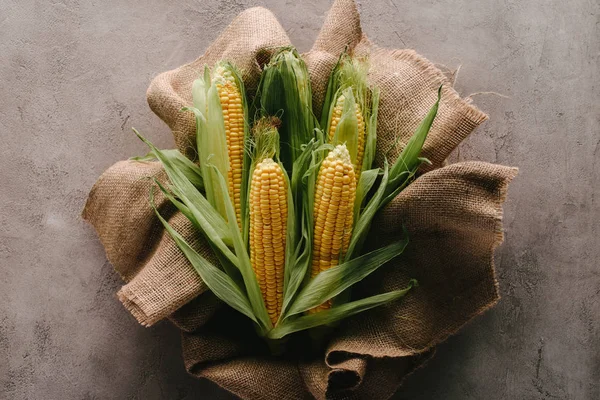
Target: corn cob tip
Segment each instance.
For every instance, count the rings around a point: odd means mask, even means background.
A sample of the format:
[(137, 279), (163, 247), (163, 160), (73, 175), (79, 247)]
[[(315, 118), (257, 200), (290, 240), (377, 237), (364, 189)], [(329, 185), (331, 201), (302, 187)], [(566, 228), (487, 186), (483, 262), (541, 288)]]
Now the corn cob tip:
[(213, 77), (213, 81), (227, 81), (235, 84), (235, 78), (231, 70), (231, 67), (224, 63), (219, 63), (214, 67)]
[(265, 158), (257, 164), (257, 170), (271, 169), (277, 165), (277, 163), (271, 158)]
[(332, 158), (334, 158), (339, 159), (342, 163), (347, 164), (345, 163), (351, 164), (351, 158), (348, 150), (345, 144), (340, 144), (335, 147), (330, 153)]

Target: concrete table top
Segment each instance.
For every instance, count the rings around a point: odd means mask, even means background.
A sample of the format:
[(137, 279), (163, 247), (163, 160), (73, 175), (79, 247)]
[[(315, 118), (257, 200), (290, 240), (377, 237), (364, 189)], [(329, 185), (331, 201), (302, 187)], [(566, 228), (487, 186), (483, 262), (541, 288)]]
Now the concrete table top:
[[(275, 13), (300, 51), (309, 49), (329, 7), (329, 1), (284, 2), (280, 1), (218, 0), (169, 2), (156, 0), (106, 1), (57, 0), (50, 2), (4, 0), (0, 4), (0, 399), (228, 399), (232, 397), (211, 383), (187, 377), (182, 364), (178, 332), (166, 322), (149, 329), (139, 326), (114, 296), (121, 283), (109, 264), (93, 229), (79, 217), (89, 190), (100, 174), (114, 162), (147, 152), (144, 146), (129, 130), (133, 125), (164, 149), (174, 145), (168, 129), (148, 108), (144, 94), (152, 76), (196, 58), (240, 10), (262, 4)], [(600, 399), (600, 231), (600, 87), (600, 4), (592, 1), (424, 1), (379, 0), (360, 3), (364, 31), (375, 42), (385, 47), (413, 48), (431, 60), (453, 69), (462, 64), (455, 86), (462, 95), (491, 90), (509, 96), (477, 95), (474, 102), (491, 116), (455, 153), (453, 160), (483, 160), (521, 167), (521, 172), (511, 186), (505, 209), (506, 242), (497, 252), (497, 270), (503, 298), (497, 306), (439, 347), (437, 356), (426, 367), (408, 378), (396, 399)]]

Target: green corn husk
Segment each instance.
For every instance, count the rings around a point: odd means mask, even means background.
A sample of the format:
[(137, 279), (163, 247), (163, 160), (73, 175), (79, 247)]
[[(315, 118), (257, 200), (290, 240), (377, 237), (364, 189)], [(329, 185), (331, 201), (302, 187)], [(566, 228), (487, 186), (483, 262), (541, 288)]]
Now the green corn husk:
[(284, 300), (280, 320), (287, 318), (287, 311), (295, 299), (299, 289), (307, 280), (311, 259), (313, 236), (313, 216), (315, 185), (319, 166), (331, 146), (323, 144), (323, 133), (317, 129), (316, 138), (311, 140), (303, 149), (302, 154), (296, 160), (293, 167), (293, 174), (291, 180), (292, 193), (295, 193), (296, 226), (292, 228), (294, 232), (294, 245), (288, 261), (286, 265), (284, 291)]
[(438, 95), (437, 100), (409, 140), (406, 146), (396, 160), (390, 171), (390, 178), (385, 191), (385, 196), (378, 208), (382, 208), (397, 196), (411, 181), (423, 163), (431, 163), (427, 158), (420, 157), (425, 141), (430, 130), (437, 115), (438, 110), (441, 97), (442, 85), (438, 90)]
[[(226, 217), (222, 217), (180, 169), (160, 150), (134, 130), (137, 136), (146, 143), (162, 164), (170, 180), (170, 193), (163, 187), (159, 186), (164, 193), (207, 239), (220, 260), (226, 259), (227, 263), (221, 262), (224, 272), (231, 280), (225, 279), (223, 275), (215, 272), (212, 265), (197, 258), (190, 250), (189, 244), (171, 228), (166, 229), (203, 279), (218, 275), (220, 282), (216, 282), (211, 289), (216, 295), (232, 307), (247, 315), (248, 304), (252, 311), (253, 320), (257, 322), (258, 331), (264, 335), (272, 328), (255, 275), (250, 264), (249, 256), (236, 221), (232, 201), (225, 202)], [(208, 165), (215, 173), (215, 189), (220, 190), (222, 196), (228, 196), (226, 182), (224, 178), (215, 166)], [(237, 294), (239, 290), (246, 296), (241, 300)], [(166, 221), (161, 220), (166, 228), (171, 226)], [(229, 239), (229, 245), (224, 241), (225, 236)]]
[(348, 53), (343, 53), (331, 73), (329, 79), (323, 108), (320, 123), (326, 134), (329, 135), (328, 129), (331, 116), (331, 110), (335, 105), (342, 92), (348, 88), (352, 88), (353, 93), (357, 100), (355, 101), (364, 109), (369, 107), (362, 107), (369, 104), (370, 90), (367, 81), (368, 67), (368, 61), (365, 59), (352, 58)]
[[(363, 209), (357, 211), (355, 206), (355, 226), (346, 256), (346, 260), (351, 259), (359, 254), (370, 230), (372, 221), (376, 214), (380, 210), (398, 195), (410, 182), (423, 162), (429, 161), (419, 156), (426, 138), (436, 117), (441, 95), (441, 86), (439, 87), (437, 100), (415, 132), (404, 149), (390, 169), (386, 159), (378, 186), (372, 196)], [(363, 202), (366, 196), (373, 186), (374, 176), (374, 169), (362, 174), (357, 189), (357, 201)]]
[(197, 148), (200, 166), (204, 180), (206, 195), (210, 204), (226, 219), (225, 200), (218, 189), (217, 177), (209, 165), (214, 165), (224, 176), (228, 176), (229, 166), (229, 159), (224, 121), (216, 82), (211, 77), (210, 70), (205, 66), (204, 76), (194, 81), (192, 91), (194, 108), (184, 109), (193, 111), (196, 115), (197, 127)]
[[(200, 167), (207, 198), (223, 217), (226, 217), (226, 201), (233, 202), (228, 196), (224, 196), (220, 189), (216, 171), (225, 178), (228, 186), (228, 172), (230, 168), (229, 157), (223, 112), (220, 101), (217, 84), (223, 83), (225, 79), (232, 78), (240, 91), (243, 109), (244, 131), (244, 149), (249, 139), (248, 124), (248, 109), (244, 84), (240, 73), (234, 65), (228, 62), (218, 62), (215, 66), (212, 74), (206, 65), (203, 76), (194, 81), (192, 88), (193, 107), (186, 107), (182, 111), (193, 111), (196, 117), (197, 127), (196, 141)], [(247, 236), (247, 227), (248, 223), (247, 212), (248, 171), (250, 164), (249, 156), (244, 151), (243, 169), (241, 187), (241, 210), (242, 232), (245, 239)]]
[(308, 143), (314, 136), (314, 129), (316, 125), (316, 121), (312, 113), (312, 97), (310, 79), (306, 65), (295, 49), (288, 47), (279, 50), (264, 68), (259, 85), (256, 101), (257, 112), (263, 116), (277, 116), (282, 121), (279, 130), (281, 147), (280, 158), (289, 176), (291, 176), (293, 164), (302, 152), (302, 146)]
[(342, 113), (341, 117), (333, 136), (329, 142), (334, 146), (344, 144), (348, 151), (353, 164), (357, 161), (359, 136), (358, 121), (356, 114), (355, 109), (357, 103), (351, 87), (348, 87), (339, 94), (344, 97)]
[(289, 334), (305, 330), (333, 324), (343, 319), (367, 310), (386, 304), (403, 297), (413, 288), (418, 286), (418, 283), (415, 279), (411, 280), (406, 288), (392, 291), (349, 302), (317, 313), (303, 316), (290, 321), (286, 324), (280, 324), (267, 333), (267, 337), (271, 339), (280, 339)]
[[(330, 76), (323, 109), (321, 116), (321, 127), (324, 129), (329, 142), (334, 145), (345, 144), (349, 151), (352, 161), (357, 167), (357, 177), (361, 172), (371, 169), (375, 154), (376, 134), (376, 126), (379, 98), (379, 88), (369, 86), (367, 80), (369, 66), (367, 59), (356, 58), (344, 53), (340, 57)], [(343, 95), (344, 100), (342, 114), (339, 122), (334, 132), (330, 132), (333, 114), (338, 101)], [(365, 131), (364, 138), (359, 138), (359, 132), (356, 114), (356, 105), (361, 112), (363, 118)], [(362, 161), (358, 163), (358, 146), (362, 140), (363, 152)]]
[[(163, 154), (175, 164), (177, 168), (181, 170), (194, 185), (200, 190), (204, 190), (204, 185), (202, 176), (202, 172), (198, 166), (185, 156), (175, 149), (163, 150)], [(130, 160), (142, 162), (153, 161), (158, 159), (154, 152), (150, 151), (146, 156), (131, 157)]]

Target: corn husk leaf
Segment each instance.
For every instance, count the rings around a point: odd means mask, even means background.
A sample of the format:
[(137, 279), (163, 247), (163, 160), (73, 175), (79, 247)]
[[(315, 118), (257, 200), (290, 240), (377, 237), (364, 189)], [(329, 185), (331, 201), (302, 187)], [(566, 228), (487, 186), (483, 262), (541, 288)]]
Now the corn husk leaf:
[(334, 134), (331, 144), (335, 146), (341, 144), (345, 144), (353, 164), (357, 161), (358, 148), (358, 122), (356, 114), (356, 103), (352, 88), (347, 88), (343, 93), (344, 99), (342, 115)]
[(403, 239), (387, 246), (368, 253), (361, 256), (345, 262), (320, 273), (316, 276), (302, 289), (288, 312), (288, 316), (294, 315), (316, 307), (333, 298), (360, 281), (386, 263), (402, 253), (408, 244), (408, 236), (405, 235)]
[[(182, 213), (204, 234), (228, 275), (234, 282), (241, 283), (240, 275), (243, 271), (238, 258), (228, 247), (229, 243), (234, 244), (231, 227), (225, 221), (208, 202), (206, 198), (189, 182), (182, 173), (173, 166), (160, 150), (142, 136), (134, 129), (139, 138), (148, 145), (161, 162), (172, 184), (171, 190), (181, 201), (176, 200), (165, 190), (165, 194)], [(235, 232), (240, 235), (236, 222)], [(228, 201), (229, 207), (233, 207), (231, 202)], [(226, 241), (220, 237), (226, 235)], [(233, 265), (239, 272), (232, 269)], [(263, 332), (267, 329), (262, 327)]]
[(307, 274), (311, 260), (313, 228), (313, 206), (316, 176), (316, 168), (312, 168), (323, 156), (318, 150), (322, 142), (322, 134), (318, 133), (318, 140), (312, 139), (304, 148), (302, 153), (296, 160), (293, 167), (293, 173), (291, 181), (291, 191), (297, 194), (295, 207), (296, 211), (295, 227), (291, 227), (296, 231), (294, 237), (295, 241), (293, 247), (286, 250), (292, 252), (289, 259), (286, 263), (284, 289), (284, 298), (280, 320), (285, 318), (288, 309)]
[(375, 183), (379, 175), (379, 168), (374, 169), (365, 170), (361, 173), (357, 187), (355, 200), (354, 211), (355, 219), (354, 223), (356, 224), (359, 215), (361, 211), (362, 206), (369, 192)]
[(371, 90), (371, 98), (370, 111), (367, 107), (368, 115), (368, 119), (366, 122), (366, 132), (363, 162), (361, 170), (364, 171), (371, 169), (376, 155), (376, 147), (377, 135), (376, 131), (380, 94), (379, 88), (373, 87)]
[(400, 179), (400, 185), (395, 188), (392, 192), (384, 196), (380, 203), (379, 208), (380, 209), (384, 207), (398, 195), (413, 179), (417, 173), (423, 161), (421, 161), (410, 171), (404, 171), (398, 176)]
[(386, 200), (382, 202), (381, 207), (385, 206), (388, 202), (392, 200), (399, 191), (407, 185), (410, 180), (416, 173), (423, 160), (420, 156), (425, 141), (437, 114), (441, 95), (442, 85), (438, 90), (438, 96), (437, 100), (410, 139), (390, 170), (390, 178), (385, 191), (385, 196)]
[[(197, 127), (197, 136), (199, 160), (200, 167), (202, 174), (206, 197), (210, 205), (224, 218), (226, 218), (225, 201), (230, 199), (228, 195), (225, 199), (218, 189), (217, 177), (215, 175), (213, 169), (207, 167), (208, 163), (212, 163), (213, 161), (219, 165), (219, 170), (224, 169), (226, 174), (229, 166), (226, 141), (219, 140), (225, 138), (224, 127), (222, 133), (218, 128), (213, 132), (209, 127), (206, 117), (201, 111), (193, 107), (184, 107), (181, 111), (190, 111), (194, 113), (196, 117)], [(222, 163), (224, 156), (227, 164)], [(214, 90), (211, 97), (214, 97)]]
[[(206, 113), (207, 108), (207, 104), (206, 100), (207, 96), (207, 92), (211, 84), (211, 79), (209, 67), (205, 65), (202, 77), (193, 81), (192, 86), (192, 95), (193, 107), (201, 111), (203, 115)], [(198, 148), (198, 142), (197, 145)]]
[(216, 178), (212, 170), (205, 165), (209, 159), (211, 164), (216, 165), (219, 170), (227, 176), (229, 165), (225, 127), (218, 89), (211, 76), (209, 68), (205, 65), (204, 76), (195, 80), (192, 86), (192, 95), (194, 107), (185, 107), (181, 111), (192, 111), (196, 117), (197, 131), (196, 140), (199, 162), (204, 180), (207, 200), (225, 218), (225, 207), (224, 203), (226, 199), (221, 196), (217, 186)]
[(291, 184), (291, 181), (288, 176), (284, 166), (281, 162), (277, 162), (282, 170), (286, 182), (287, 192), (288, 214), (287, 218), (286, 237), (285, 260), (284, 281), (284, 297), (285, 299), (286, 286), (289, 285), (290, 277), (289, 268), (286, 266), (295, 264), (297, 260), (296, 249), (299, 245), (299, 241), (297, 233), (297, 227), (296, 212)]
[[(254, 314), (263, 332), (265, 332), (270, 329), (272, 325), (266, 309), (257, 279), (252, 267), (248, 253), (236, 220), (234, 207), (232, 202), (227, 202), (226, 207), (226, 211), (234, 246), (235, 253), (238, 260), (238, 266), (244, 281), (246, 292)], [(218, 179), (218, 183), (221, 191), (224, 196), (228, 194), (228, 187), (225, 179), (216, 166), (213, 168)]]
[[(237, 267), (223, 254), (219, 251), (212, 241), (208, 241), (209, 244), (224, 270), (241, 288), (242, 286), (242, 277)], [(154, 181), (169, 201), (176, 206), (177, 209), (184, 214), (200, 232), (202, 232), (202, 227), (198, 222), (194, 215), (188, 207), (180, 201), (174, 197), (172, 193), (157, 180), (155, 179)], [(177, 190), (170, 186), (171, 190)]]
[(234, 281), (224, 272), (212, 264), (194, 250), (176, 230), (172, 228), (168, 222), (161, 216), (157, 209), (151, 196), (151, 204), (157, 216), (169, 234), (184, 254), (203, 281), (216, 296), (230, 306), (245, 315), (253, 321), (258, 323), (253, 311), (245, 295)]
[(137, 130), (133, 129), (138, 138), (147, 144), (162, 164), (172, 185), (173, 192), (185, 205), (193, 216), (200, 227), (202, 232), (225, 254), (236, 264), (235, 255), (230, 251), (228, 251), (227, 245), (232, 244), (232, 238), (227, 223), (223, 217), (212, 207), (208, 201), (182, 172), (174, 166), (170, 159), (164, 155), (162, 151), (157, 148), (149, 141), (142, 136)]
[(302, 146), (310, 141), (314, 136), (313, 131), (316, 126), (316, 121), (312, 113), (312, 98), (309, 74), (306, 65), (295, 49), (288, 47), (282, 49), (272, 57), (270, 61), (264, 68), (259, 85), (257, 99), (259, 103), (258, 107), (260, 112), (264, 116), (278, 116), (282, 121), (279, 131), (281, 138), (281, 155), (280, 160), (291, 177), (294, 162), (302, 152)]
[(376, 213), (380, 208), (380, 204), (384, 197), (384, 193), (387, 186), (389, 171), (387, 160), (384, 164), (383, 174), (378, 188), (372, 198), (368, 202), (363, 211), (360, 213), (355, 225), (349, 245), (346, 254), (346, 260), (349, 260), (359, 254), (365, 241), (370, 229), (372, 221)]
[(272, 339), (280, 339), (292, 333), (313, 328), (324, 325), (329, 325), (348, 317), (398, 299), (405, 296), (412, 288), (417, 286), (416, 280), (411, 280), (405, 289), (397, 290), (357, 300), (315, 313), (288, 320), (280, 324), (268, 333), (266, 336)]
[[(199, 190), (203, 190), (203, 182), (201, 169), (189, 159), (178, 151), (177, 149), (168, 149), (166, 150), (162, 150), (163, 155), (168, 158), (175, 167), (185, 175), (188, 180)], [(129, 160), (142, 162), (159, 160), (152, 150), (144, 156), (133, 157)]]
[(328, 138), (333, 134), (329, 131), (329, 123), (331, 120), (332, 112), (340, 95), (348, 88), (352, 89), (356, 101), (363, 113), (370, 108), (368, 99), (370, 91), (367, 82), (367, 76), (369, 67), (367, 59), (352, 57), (345, 50), (340, 56), (329, 77), (321, 118), (321, 126), (325, 131)]
[[(248, 110), (245, 89), (240, 73), (234, 65), (228, 62), (218, 62), (215, 66), (214, 72), (211, 76), (209, 68), (205, 66), (203, 77), (196, 79), (192, 86), (192, 95), (194, 107), (185, 107), (181, 111), (193, 111), (196, 117), (197, 131), (196, 139), (199, 161), (206, 189), (206, 197), (224, 218), (226, 214), (225, 201), (233, 201), (228, 194), (225, 198), (218, 189), (217, 178), (214, 174), (214, 168), (206, 168), (207, 162), (215, 167), (227, 179), (230, 166), (224, 118), (217, 84), (223, 83), (223, 73), (231, 73), (239, 90), (242, 100), (244, 127), (244, 147), (248, 141), (249, 137), (248, 128)], [(248, 213), (247, 215), (248, 176), (247, 172), (250, 166), (250, 160), (248, 154), (244, 152), (240, 202), (242, 230), (244, 238), (247, 238)]]

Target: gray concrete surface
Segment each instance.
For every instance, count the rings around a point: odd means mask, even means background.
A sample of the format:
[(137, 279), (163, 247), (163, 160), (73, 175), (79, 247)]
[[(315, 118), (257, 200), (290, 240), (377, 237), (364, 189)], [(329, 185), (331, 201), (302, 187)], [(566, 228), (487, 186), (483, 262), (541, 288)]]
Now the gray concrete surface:
[[(329, 1), (159, 1), (1, 0), (0, 9), (0, 399), (154, 399), (231, 398), (210, 383), (187, 377), (181, 364), (177, 331), (165, 323), (150, 329), (140, 327), (114, 297), (120, 283), (107, 262), (93, 230), (79, 216), (87, 194), (97, 177), (114, 162), (146, 151), (128, 128), (135, 126), (163, 147), (173, 146), (167, 127), (148, 110), (144, 94), (152, 76), (197, 57), (238, 12), (257, 3), (273, 10), (301, 51), (309, 48), (323, 20)], [(493, 90), (511, 98), (480, 94), (475, 102), (492, 117), (464, 144), (453, 158), (486, 160), (521, 167), (521, 173), (511, 187), (505, 210), (506, 243), (497, 254), (497, 267), (503, 298), (499, 305), (442, 345), (434, 361), (408, 379), (397, 399), (600, 399), (600, 244), (598, 236), (600, 190), (599, 3), (585, 0), (561, 1), (419, 1), (381, 0), (361, 2), (363, 25), (371, 40), (388, 47), (412, 47), (432, 60), (452, 68), (462, 64), (456, 87), (463, 94)]]

